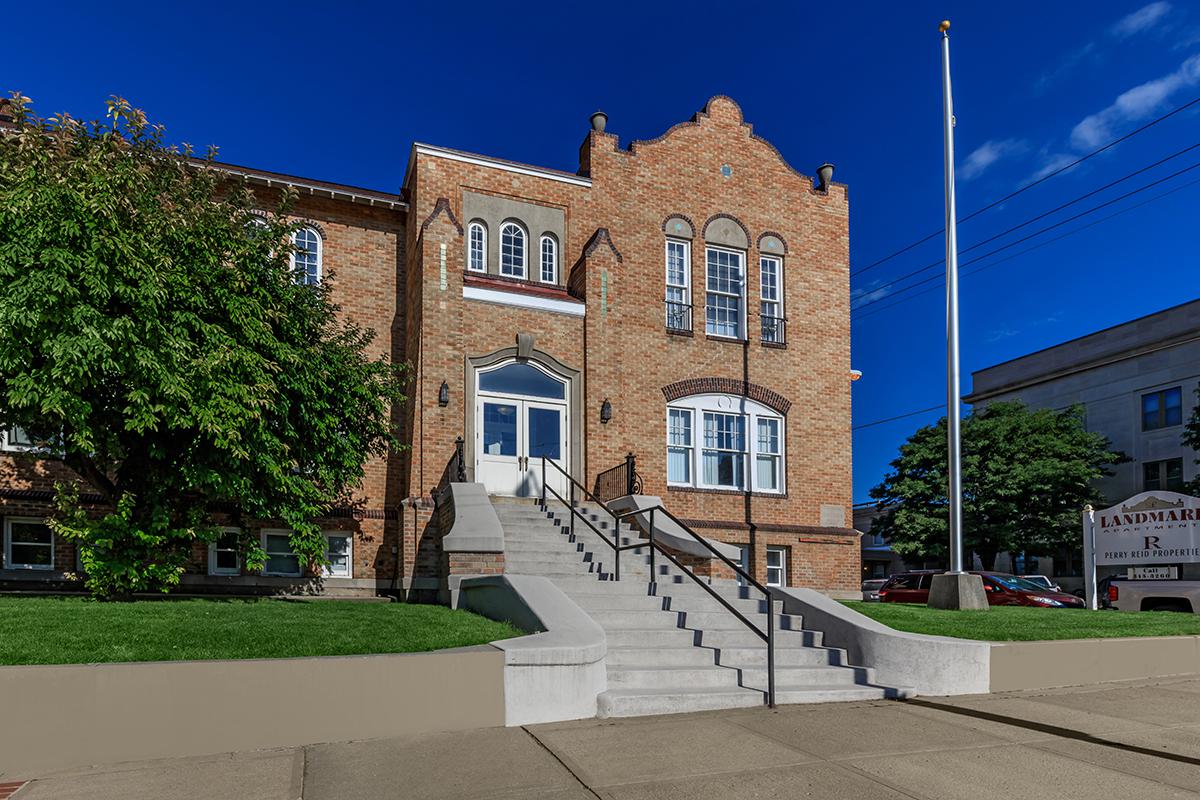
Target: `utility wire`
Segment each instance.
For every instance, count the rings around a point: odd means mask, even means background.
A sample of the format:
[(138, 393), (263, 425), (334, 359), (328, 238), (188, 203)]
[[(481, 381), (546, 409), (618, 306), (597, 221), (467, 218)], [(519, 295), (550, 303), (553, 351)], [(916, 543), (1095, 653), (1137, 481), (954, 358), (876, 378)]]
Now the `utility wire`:
[(852, 426), (852, 431), (859, 430), (895, 421), (928, 412), (944, 409), (946, 405), (936, 405), (928, 408), (921, 409), (903, 414), (858, 425)]
[[(1200, 102), (1200, 96), (1130, 132), (1020, 188), (957, 220), (960, 225), (1048, 180), (1100, 154)], [(851, 277), (855, 277), (888, 261), (940, 235), (945, 231), (944, 227), (860, 269), (851, 272)]]
[[(1193, 186), (1200, 184), (1200, 178), (1187, 183), (1101, 218), (1090, 223), (990, 263), (965, 272), (963, 277), (985, 270), (1086, 230), (1123, 214), (1141, 207)], [(940, 288), (935, 286), (902, 298), (855, 318), (854, 322), (885, 310)]]
[[(960, 266), (967, 266), (1009, 249), (1036, 237), (1093, 213), (1151, 188), (1200, 167), (1200, 161), (1124, 194), (1118, 196), (1070, 217), (1040, 229), (965, 262)], [(942, 278), (941, 274), (936, 274), (897, 290), (898, 294)], [(852, 313), (883, 301), (888, 296), (874, 299), (853, 308)]]
[[(1136, 176), (1150, 170), (1200, 147), (1200, 141), (1190, 146), (1115, 180), (1037, 215), (960, 251), (959, 255), (969, 252), (1067, 208)], [(872, 287), (863, 294), (871, 294), (895, 285), (907, 279), (943, 265), (945, 261), (944, 257), (896, 278), (886, 283)], [(860, 307), (870, 304), (865, 302)]]

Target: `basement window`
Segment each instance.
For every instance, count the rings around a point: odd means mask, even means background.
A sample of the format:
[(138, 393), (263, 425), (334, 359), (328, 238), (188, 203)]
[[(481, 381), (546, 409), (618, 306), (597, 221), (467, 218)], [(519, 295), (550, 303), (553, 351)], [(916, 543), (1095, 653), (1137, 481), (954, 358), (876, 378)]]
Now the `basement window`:
[(293, 552), (290, 541), (291, 530), (263, 530), (262, 535), (262, 543), (266, 556), (266, 562), (262, 572), (263, 576), (298, 577), (302, 574), (299, 557)]
[(54, 566), (54, 547), (53, 534), (43, 519), (35, 518), (7, 517), (4, 521), (4, 567), (10, 569), (53, 570)]

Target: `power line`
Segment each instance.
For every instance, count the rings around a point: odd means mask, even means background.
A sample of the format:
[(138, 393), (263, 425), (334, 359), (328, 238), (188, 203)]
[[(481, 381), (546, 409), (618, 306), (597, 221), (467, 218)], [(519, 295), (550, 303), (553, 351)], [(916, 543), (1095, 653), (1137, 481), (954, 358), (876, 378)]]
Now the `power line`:
[[(972, 245), (960, 251), (960, 254), (966, 253), (1005, 236), (1117, 185), (1200, 147), (1200, 141), (1173, 154), (1140, 168), (1135, 171), (1046, 211)], [(941, 258), (922, 267), (895, 278), (884, 284), (872, 287), (865, 294), (871, 294), (896, 284), (927, 271), (942, 266), (946, 259)], [(871, 303), (863, 303), (859, 308)]]
[[(960, 266), (967, 266), (1004, 251), (1038, 236), (1086, 216), (1127, 198), (1200, 167), (1200, 161), (1124, 194), (1118, 196), (1079, 213), (1029, 234), (965, 262)], [(941, 274), (936, 274), (898, 290), (897, 292), (905, 292), (922, 285), (942, 278)], [(852, 313), (883, 301), (887, 297), (880, 297), (853, 308)], [(929, 268), (927, 267), (905, 277), (910, 277)]]
[[(1128, 133), (1020, 188), (994, 201), (964, 217), (957, 219), (960, 225), (1042, 183), (1100, 154), (1200, 102), (1200, 96)], [(855, 277), (888, 261), (942, 234), (944, 227), (860, 269), (851, 272), (851, 277)]]
[(887, 418), (852, 426), (852, 431), (859, 430), (903, 419), (932, 411), (944, 409), (945, 405), (937, 405), (930, 407)]
[[(1141, 207), (1193, 186), (1200, 184), (1200, 178), (1169, 190), (1139, 203), (1135, 204), (1082, 226), (990, 263), (968, 271), (964, 275), (970, 275), (985, 270), (1086, 230), (1123, 214)], [(885, 310), (940, 288), (935, 286), (902, 298), (855, 318), (854, 322)]]

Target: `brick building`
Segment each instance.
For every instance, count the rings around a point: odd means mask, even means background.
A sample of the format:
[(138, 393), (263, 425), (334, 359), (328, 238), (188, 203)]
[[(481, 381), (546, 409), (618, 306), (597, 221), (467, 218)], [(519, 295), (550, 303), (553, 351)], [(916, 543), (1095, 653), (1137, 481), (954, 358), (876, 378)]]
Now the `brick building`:
[[(397, 411), (408, 450), (370, 464), (356, 505), (320, 521), (330, 536), (330, 565), (319, 585), (324, 591), (423, 593), (442, 585), (445, 570), (434, 498), (463, 437), (463, 471), (495, 495), (540, 495), (543, 455), (586, 485), (633, 453), (645, 494), (659, 495), (671, 511), (708, 536), (741, 546), (759, 580), (855, 593), (861, 556), (850, 516), (851, 467), (847, 192), (844, 186), (802, 176), (748, 126), (734, 101), (716, 96), (695, 116), (655, 139), (622, 147), (598, 115), (582, 144), (576, 174), (421, 144), (413, 145), (403, 188), (395, 195), (226, 165), (258, 187), (265, 201), (285, 184), (299, 191), (296, 266), (311, 280), (329, 280), (345, 314), (378, 333), (377, 346), (414, 368), (408, 403)], [(0, 512), (5, 515), (2, 581), (54, 580), (74, 566), (74, 552), (40, 526), (60, 464), (23, 456), (19, 430), (4, 438), (0, 469)], [(287, 552), (287, 535), (266, 521), (242, 521), (260, 531), (270, 559), (264, 575), (245, 575), (235, 549), (199, 546), (187, 584), (230, 591), (305, 590), (318, 585)], [(546, 478), (562, 489), (566, 480), (552, 467)]]

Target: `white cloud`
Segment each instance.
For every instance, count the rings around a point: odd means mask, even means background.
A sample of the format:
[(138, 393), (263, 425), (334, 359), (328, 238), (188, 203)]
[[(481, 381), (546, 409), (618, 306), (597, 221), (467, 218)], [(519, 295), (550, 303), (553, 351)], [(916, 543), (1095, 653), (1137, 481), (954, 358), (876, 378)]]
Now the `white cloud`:
[(1144, 119), (1163, 107), (1167, 100), (1178, 91), (1200, 83), (1200, 53), (1185, 60), (1177, 70), (1167, 75), (1132, 88), (1118, 96), (1110, 106), (1085, 118), (1072, 129), (1071, 142), (1077, 149), (1090, 149), (1098, 146), (1113, 138), (1115, 127)]
[(1170, 3), (1161, 1), (1150, 3), (1124, 17), (1112, 26), (1111, 33), (1118, 38), (1126, 38), (1143, 32), (1151, 28), (1159, 22), (1171, 9)]
[(990, 140), (981, 145), (969, 154), (963, 162), (957, 174), (961, 180), (968, 181), (981, 176), (988, 168), (1001, 159), (1022, 154), (1028, 150), (1028, 144), (1022, 140), (1012, 139)]
[(1053, 69), (1039, 76), (1034, 86), (1034, 93), (1041, 95), (1072, 73), (1085, 62), (1093, 62), (1099, 60), (1103, 54), (1098, 50), (1095, 42), (1089, 42), (1080, 48), (1070, 51), (1064, 55)]
[(851, 301), (852, 305), (857, 303), (857, 307), (883, 298), (889, 295), (892, 291), (892, 287), (889, 285), (880, 286), (883, 280), (877, 279), (867, 286), (852, 290), (851, 295)]
[(1032, 174), (1034, 180), (1040, 179), (1064, 167), (1074, 161), (1078, 159), (1078, 156), (1067, 153), (1054, 153), (1045, 155), (1044, 154), (1042, 166)]

